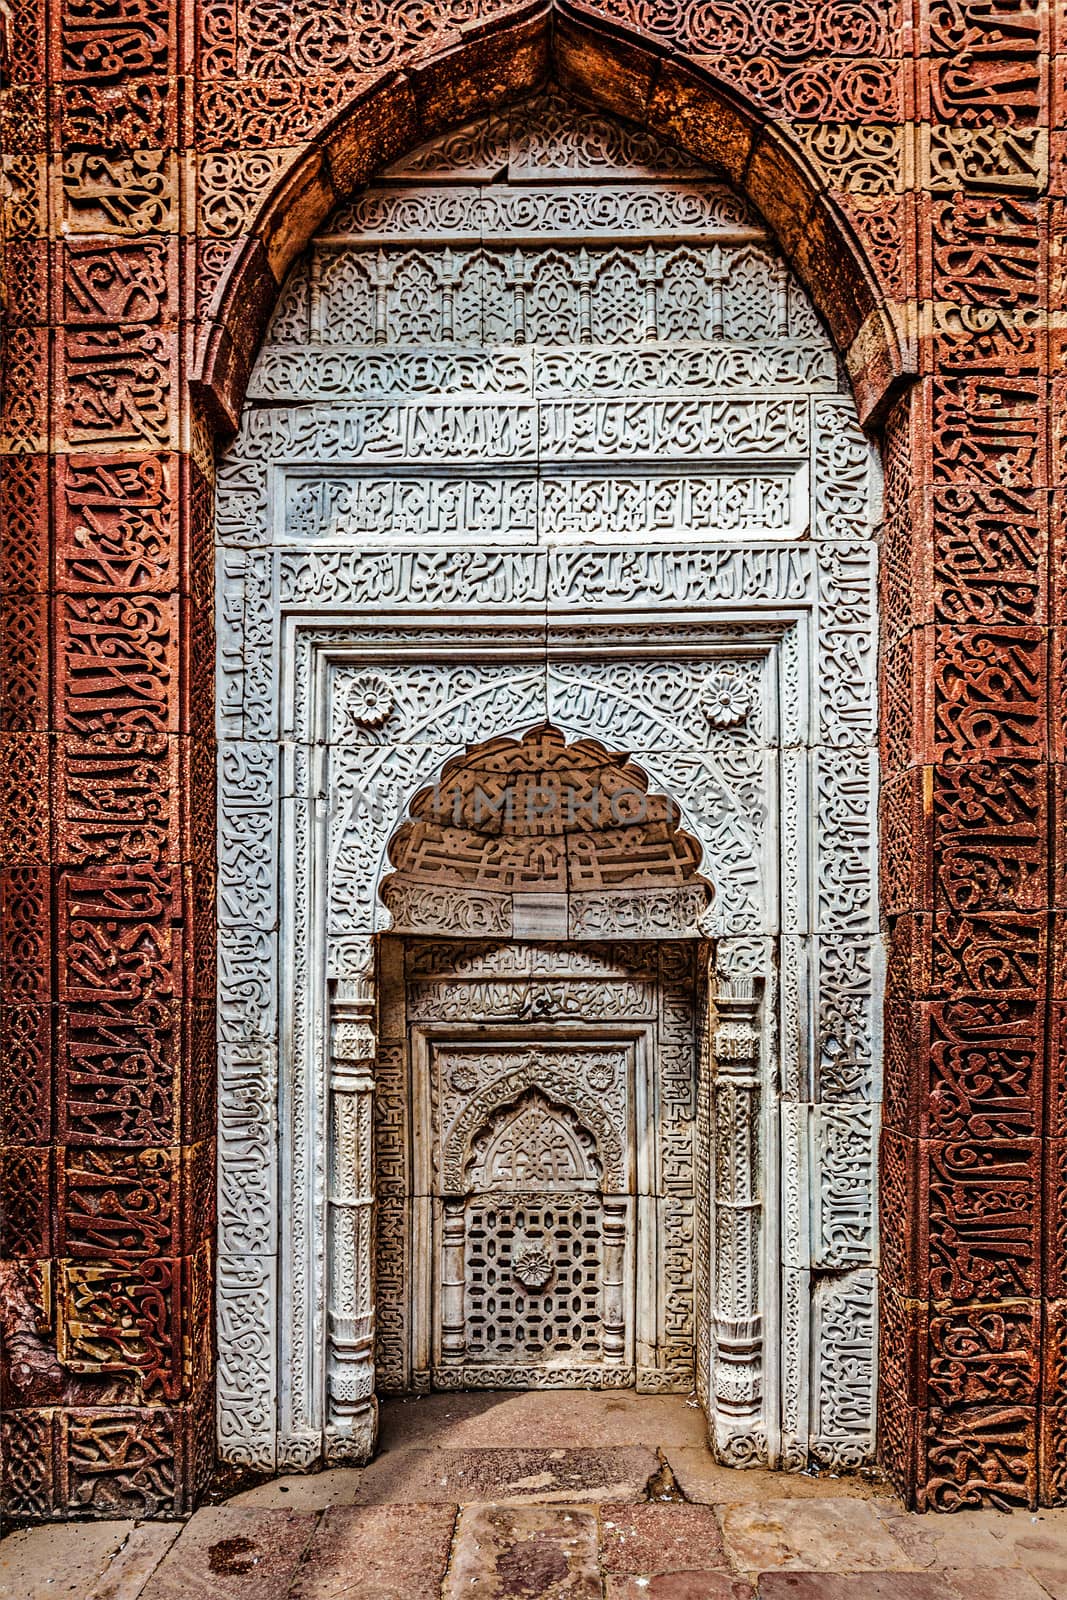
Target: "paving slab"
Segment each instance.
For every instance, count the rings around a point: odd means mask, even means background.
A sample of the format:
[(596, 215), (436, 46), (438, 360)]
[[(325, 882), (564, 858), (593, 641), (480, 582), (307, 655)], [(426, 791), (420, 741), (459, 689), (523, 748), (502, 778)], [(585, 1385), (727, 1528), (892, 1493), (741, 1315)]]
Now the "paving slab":
[(298, 1566), (308, 1546), (318, 1521), (318, 1513), (223, 1505), (203, 1508), (189, 1521), (143, 1589), (140, 1600), (285, 1600)]
[(225, 1502), (229, 1506), (271, 1507), (292, 1510), (322, 1510), (332, 1506), (349, 1505), (355, 1502), (363, 1472), (362, 1468), (334, 1468), (311, 1474), (287, 1474), (233, 1496)]
[(441, 1586), (449, 1559), (457, 1508), (453, 1505), (415, 1505), (332, 1509), (326, 1512), (313, 1538), (305, 1560), (289, 1592), (288, 1600), (422, 1600), (440, 1600)]
[(461, 1512), (449, 1570), (443, 1592), (444, 1600), (602, 1600), (603, 1586), (598, 1563), (598, 1534), (596, 1513), (579, 1507), (492, 1506), (473, 1506)]
[(539, 1449), (403, 1450), (383, 1454), (365, 1470), (356, 1503), (363, 1505), (422, 1502), (499, 1502), (557, 1503), (640, 1500), (659, 1463), (649, 1448), (621, 1446), (595, 1449)]
[(846, 1499), (823, 1501), (777, 1499), (754, 1504), (731, 1504), (718, 1507), (726, 1549), (731, 1563), (741, 1572), (763, 1573), (770, 1569), (789, 1568), (802, 1571), (851, 1572), (882, 1572), (915, 1569), (916, 1564), (887, 1529), (875, 1506), (863, 1501)]
[(607, 1575), (604, 1600), (754, 1600), (755, 1590), (747, 1580), (721, 1571), (690, 1571), (643, 1577)]
[(90, 1600), (139, 1600), (148, 1581), (182, 1531), (182, 1523), (144, 1522), (134, 1527), (109, 1564), (106, 1571), (92, 1590)]
[(778, 1572), (760, 1575), (758, 1585), (758, 1600), (1048, 1600), (1045, 1592), (1029, 1575), (1017, 1568), (895, 1572), (870, 1572), (844, 1575), (821, 1572)]
[(642, 1505), (601, 1505), (601, 1566), (605, 1572), (648, 1577), (653, 1575), (677, 1572), (700, 1572), (726, 1566), (726, 1553), (715, 1512), (709, 1507), (698, 1505), (649, 1503)]
[(665, 1446), (664, 1451), (685, 1498), (695, 1503), (710, 1504), (764, 1501), (768, 1499), (813, 1499), (844, 1498), (866, 1499), (887, 1494), (884, 1481), (874, 1474), (869, 1478), (858, 1475), (837, 1476), (769, 1471), (761, 1468), (739, 1469), (724, 1467), (716, 1462), (705, 1446), (683, 1447)]
[(562, 1390), (457, 1392), (395, 1398), (382, 1402), (380, 1413), (380, 1440), (383, 1451), (404, 1448), (466, 1448), (514, 1446), (517, 1440), (531, 1439), (543, 1447), (572, 1448), (646, 1444), (651, 1440), (662, 1446), (704, 1448), (707, 1427), (700, 1407), (683, 1396), (637, 1395), (631, 1391), (591, 1392)]
[(59, 1596), (64, 1600), (87, 1600), (112, 1559), (134, 1529), (133, 1521), (96, 1522), (55, 1524), (12, 1531), (0, 1543), (0, 1600), (48, 1600)]

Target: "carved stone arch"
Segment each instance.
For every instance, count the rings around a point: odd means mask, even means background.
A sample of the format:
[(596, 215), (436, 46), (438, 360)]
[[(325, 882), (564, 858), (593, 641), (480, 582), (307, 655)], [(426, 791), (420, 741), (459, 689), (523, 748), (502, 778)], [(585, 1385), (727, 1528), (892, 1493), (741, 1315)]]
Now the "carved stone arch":
[(567, 1080), (564, 1062), (553, 1060), (550, 1050), (531, 1050), (507, 1075), (488, 1084), (465, 1107), (462, 1115), (450, 1130), (442, 1155), (443, 1181), (448, 1192), (461, 1193), (472, 1156), (473, 1143), (486, 1123), (500, 1107), (515, 1104), (533, 1090), (539, 1091), (549, 1103), (567, 1107), (589, 1128), (596, 1140), (604, 1183), (610, 1189), (619, 1190), (624, 1186), (625, 1152), (618, 1131), (595, 1093)]
[(698, 870), (704, 851), (698, 839), (683, 830), (677, 801), (652, 789), (647, 773), (627, 757), (588, 737), (568, 743), (558, 727), (545, 723), (518, 737), (500, 736), (450, 758), (432, 784), (419, 790), (386, 848), (392, 870), (378, 890), (393, 919), (393, 930), (410, 933), (450, 931), (469, 931), (480, 922), (496, 934), (536, 933), (543, 938), (603, 937), (629, 924), (656, 936), (696, 935), (714, 898), (714, 888)]
[[(674, 49), (667, 53), (663, 39), (595, 12), (578, 0), (536, 0), (480, 21), (461, 43), (376, 80), (316, 134), (260, 201), (247, 237), (217, 285), (192, 379), (194, 391), (221, 435), (235, 432), (252, 363), (288, 269), (336, 204), (397, 158), (449, 130), (520, 99), (556, 78), (569, 93), (671, 142), (701, 163), (719, 168), (762, 215), (829, 328), (850, 377), (861, 421), (872, 422), (883, 414), (899, 385), (915, 375), (913, 344), (857, 230), (862, 204), (849, 215), (831, 191), (836, 172), (832, 147), (801, 138), (699, 62)], [(888, 172), (902, 159), (892, 145), (878, 157)]]
[[(603, 1165), (598, 1154), (596, 1136), (583, 1123), (572, 1107), (562, 1102), (555, 1102), (538, 1088), (531, 1088), (514, 1099), (497, 1106), (470, 1140), (464, 1170), (468, 1181), (487, 1187), (506, 1187), (522, 1189), (554, 1188), (559, 1185), (598, 1188), (603, 1175)], [(536, 1124), (538, 1133), (553, 1143), (553, 1169), (550, 1173), (520, 1170), (503, 1176), (499, 1170), (502, 1148), (509, 1139), (513, 1142), (521, 1136), (522, 1124)], [(556, 1152), (562, 1153), (566, 1165), (561, 1165)]]
[[(374, 1215), (391, 1215), (395, 1190), (375, 1191), (366, 1143), (372, 1093), (399, 1119), (415, 1115), (395, 1013), (375, 983), (375, 935), (389, 927), (377, 891), (424, 798), (448, 771), (511, 730), (556, 729), (564, 745), (633, 752), (628, 783), (676, 803), (679, 830), (693, 841), (677, 887), (701, 896), (691, 916), (651, 928), (646, 914), (612, 930), (619, 942), (656, 940), (661, 979), (671, 960), (692, 973), (699, 932), (716, 940), (716, 969), (706, 975), (706, 1084), (724, 1160), (701, 1204), (701, 1259), (722, 1261), (696, 1366), (716, 1448), (724, 1457), (804, 1464), (814, 1451), (869, 1450), (871, 1265), (869, 1049), (847, 1093), (808, 1126), (809, 1102), (837, 1093), (837, 1062), (818, 1017), (849, 1013), (866, 1049), (877, 979), (867, 832), (871, 795), (873, 562), (869, 532), (878, 485), (826, 335), (811, 311), (785, 339), (646, 342), (654, 350), (544, 343), (524, 351), (447, 339), (426, 352), (346, 345), (313, 319), (316, 252), (357, 251), (373, 276), (380, 256), (419, 244), (441, 266), (453, 239), (491, 241), (494, 261), (545, 246), (605, 256), (624, 242), (642, 263), (651, 204), (668, 240), (692, 239), (700, 267), (766, 234), (717, 173), (676, 176), (668, 161), (646, 192), (641, 173), (613, 184), (575, 163), (542, 181), (532, 234), (521, 181), (485, 186), (519, 198), (493, 232), (463, 226), (469, 175), (432, 164), (425, 184), (401, 170), (344, 205), (315, 239), (290, 318), (298, 332), (263, 351), (238, 446), (219, 470), (220, 638), (225, 1028), (222, 1082), (228, 1241), (220, 1284), (220, 1411), (226, 1453), (259, 1463), (362, 1459), (373, 1446), (376, 1370), (387, 1393), (432, 1370), (375, 1356), (377, 1292), (371, 1260)], [(855, 1267), (847, 1308), (860, 1333), (856, 1404), (830, 1434), (807, 1409), (804, 1373), (840, 1362), (840, 1350), (816, 1349), (807, 1259), (837, 1272)], [(278, 1298), (242, 1223), (257, 1167), (237, 1137), (266, 1121), (243, 1102), (245, 1058), (264, 1014), (279, 1061), (256, 1069), (280, 1124), (279, 1178), (259, 1210), (277, 1230)], [(569, 894), (564, 922), (466, 926), (411, 917), (382, 948), (440, 935), (536, 942), (588, 954), (604, 936), (603, 908), (572, 923)], [(522, 519), (529, 485), (556, 497), (558, 540)], [(805, 1217), (812, 1150), (832, 1154), (823, 1216)], [(505, 1013), (538, 1029), (606, 1019), (578, 1009)], [(686, 1122), (694, 1078), (676, 1049), (668, 1105)], [(550, 392), (533, 429), (523, 387), (536, 361)], [(496, 491), (518, 483), (482, 518), (463, 496)], [(648, 1383), (681, 1381), (659, 1358), (644, 1366)], [(252, 876), (244, 866), (265, 835), (269, 870)], [(256, 1334), (254, 1367), (233, 1335), (238, 1321)], [(679, 1161), (677, 1129), (661, 1121), (664, 1159)], [(483, 449), (517, 418), (514, 448)], [(567, 204), (576, 225), (558, 235), (555, 207)], [(779, 1281), (794, 1295), (787, 1318), (778, 1308)], [(275, 1416), (276, 1372), (291, 1372)], [(692, 1227), (674, 1253), (693, 1262)], [(622, 488), (622, 515), (600, 513)], [(824, 1328), (845, 1346), (841, 1317)]]

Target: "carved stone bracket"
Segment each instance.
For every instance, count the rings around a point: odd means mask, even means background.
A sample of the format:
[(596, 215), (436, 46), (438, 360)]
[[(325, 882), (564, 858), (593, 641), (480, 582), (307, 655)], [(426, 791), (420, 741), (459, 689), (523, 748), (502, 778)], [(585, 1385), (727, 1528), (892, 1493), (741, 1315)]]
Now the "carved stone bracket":
[(714, 1447), (721, 1460), (735, 1466), (756, 1465), (766, 1461), (767, 1445), (763, 1419), (763, 1331), (760, 1298), (761, 1232), (760, 1110), (761, 1098), (759, 1000), (760, 980), (749, 976), (718, 980), (713, 1023), (712, 1123), (714, 1144), (713, 1219), (716, 1269), (712, 1288), (713, 1351), (709, 1423)]
[(330, 1137), (328, 1190), (329, 1272), (327, 1318), (327, 1402), (325, 1456), (332, 1463), (363, 1464), (374, 1454), (377, 1432), (377, 1403), (374, 1392), (373, 1203), (373, 1078), (376, 1048), (373, 960), (368, 946), (368, 966), (358, 976), (333, 980), (330, 1011)]

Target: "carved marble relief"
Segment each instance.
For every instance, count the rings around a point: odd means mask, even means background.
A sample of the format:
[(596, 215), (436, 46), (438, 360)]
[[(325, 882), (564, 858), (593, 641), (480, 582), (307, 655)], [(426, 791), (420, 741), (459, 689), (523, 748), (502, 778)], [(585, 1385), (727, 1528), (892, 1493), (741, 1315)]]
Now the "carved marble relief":
[[(879, 949), (874, 874), (876, 469), (822, 326), (759, 222), (716, 174), (553, 94), (417, 151), (335, 212), (289, 278), (253, 375), (240, 436), (219, 471), (220, 1101), (219, 1434), (224, 1457), (266, 1466), (364, 1459), (374, 1444), (376, 1392), (409, 1384), (529, 1381), (552, 1379), (698, 1388), (722, 1459), (791, 1465), (864, 1459), (873, 1435)], [(588, 800), (590, 763), (640, 797), (653, 866), (643, 879), (631, 838), (516, 844), (434, 813), (434, 796), (489, 752), (551, 738)], [(656, 1096), (654, 1185), (660, 1262), (654, 1292), (634, 1293), (644, 1237), (632, 1129), (641, 1094)], [(436, 1098), (419, 1125), (439, 1135), (438, 1166), (413, 1181), (412, 1039), (420, 1039)], [(612, 1060), (618, 1133), (576, 1091)], [(550, 1237), (569, 1240), (575, 1317), (558, 1312)], [(465, 1028), (479, 1018), (511, 1062), (461, 1062)], [(479, 1109), (448, 1146), (449, 1096), (465, 1094)], [(555, 1188), (528, 1181), (534, 1150), (553, 1166)], [(564, 1033), (574, 1060), (565, 1077), (549, 1070)], [(538, 939), (555, 941), (552, 970), (533, 970)], [(410, 1299), (417, 1273), (441, 1292)], [(483, 1076), (512, 1090), (477, 1099)], [(549, 1064), (522, 1065), (530, 1039)]]

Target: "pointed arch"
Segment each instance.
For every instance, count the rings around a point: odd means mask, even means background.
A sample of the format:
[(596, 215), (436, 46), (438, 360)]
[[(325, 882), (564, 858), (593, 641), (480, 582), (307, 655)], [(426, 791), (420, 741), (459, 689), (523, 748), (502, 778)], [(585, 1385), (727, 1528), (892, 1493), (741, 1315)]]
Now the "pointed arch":
[(360, 92), (301, 152), (262, 201), (247, 238), (220, 283), (193, 376), (194, 391), (221, 435), (235, 431), (250, 370), (287, 271), (333, 208), (385, 166), (443, 133), (531, 94), (555, 77), (567, 92), (664, 139), (699, 162), (720, 168), (763, 217), (823, 317), (849, 374), (861, 420), (870, 425), (881, 415), (901, 383), (913, 376), (909, 343), (901, 334), (894, 304), (885, 294), (850, 222), (813, 163), (788, 130), (703, 65), (668, 52), (662, 41), (589, 12), (578, 0), (536, 0), (469, 29), (463, 42), (380, 78)]

